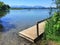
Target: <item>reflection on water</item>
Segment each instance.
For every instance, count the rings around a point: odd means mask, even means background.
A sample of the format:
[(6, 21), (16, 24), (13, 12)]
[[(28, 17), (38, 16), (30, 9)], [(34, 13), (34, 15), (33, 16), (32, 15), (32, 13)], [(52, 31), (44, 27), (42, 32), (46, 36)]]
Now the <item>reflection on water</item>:
[(9, 14), (9, 10), (5, 11), (0, 11), (0, 18), (1, 18), (7, 14), (8, 12)]
[(0, 32), (2, 32), (4, 27), (2, 24), (2, 22), (1, 18), (6, 15), (8, 11), (0, 11)]
[[(16, 30), (17, 31), (23, 29), (25, 29), (27, 27), (31, 27), (31, 26), (36, 24), (37, 21), (40, 21), (49, 17), (50, 17), (49, 12), (48, 14), (49, 10), (50, 9), (33, 9), (29, 10), (26, 9), (22, 10), (16, 10), (4, 11), (0, 11), (0, 30), (2, 30), (2, 32), (7, 32), (8, 30), (12, 31), (11, 30), (15, 31)], [(53, 11), (54, 11), (54, 10), (53, 9)], [(7, 15), (7, 13), (8, 13), (8, 14)]]
[(10, 23), (2, 20), (1, 19), (1, 18), (5, 16), (5, 14), (6, 16), (8, 12), (9, 14), (9, 10), (5, 11), (0, 11), (0, 28), (0, 32), (5, 32), (12, 28), (12, 27), (16, 27), (14, 25), (10, 24), (8, 24)]
[(2, 32), (3, 28), (3, 26), (4, 25), (0, 24), (0, 32)]

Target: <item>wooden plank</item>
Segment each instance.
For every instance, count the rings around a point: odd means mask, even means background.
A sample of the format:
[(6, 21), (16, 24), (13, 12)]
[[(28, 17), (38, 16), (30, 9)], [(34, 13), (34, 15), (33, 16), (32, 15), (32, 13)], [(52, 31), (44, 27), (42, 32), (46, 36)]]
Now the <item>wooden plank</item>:
[[(34, 41), (37, 37), (37, 32), (36, 25), (35, 25), (31, 27), (20, 32), (19, 31), (19, 36), (20, 36), (30, 41), (34, 42)], [(40, 35), (44, 32), (45, 22), (46, 21), (39, 23), (38, 27), (39, 25), (39, 35)]]

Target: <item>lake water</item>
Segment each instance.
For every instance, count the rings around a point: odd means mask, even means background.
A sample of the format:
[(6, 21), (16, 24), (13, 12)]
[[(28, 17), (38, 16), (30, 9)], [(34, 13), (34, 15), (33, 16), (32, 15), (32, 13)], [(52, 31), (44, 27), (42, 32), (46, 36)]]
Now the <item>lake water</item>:
[[(8, 13), (1, 17), (1, 21), (0, 22), (2, 26), (3, 27), (2, 32), (10, 31), (11, 29), (20, 30), (24, 28), (24, 29), (30, 27), (31, 27), (31, 26), (36, 24), (36, 22), (40, 21), (49, 17), (49, 11), (51, 10), (47, 9), (33, 9), (31, 10), (25, 9), (23, 10), (10, 10), (9, 13)], [(1, 30), (1, 29), (0, 28), (0, 30)]]
[[(36, 24), (36, 22), (43, 20), (50, 17), (49, 13), (49, 9), (32, 9), (30, 10), (26, 9), (28, 10), (24, 9), (26, 10), (12, 10), (5, 12), (3, 11), (2, 13), (0, 10), (0, 45), (28, 45), (26, 44), (31, 45), (30, 42), (29, 42), (26, 40), (20, 37), (18, 36), (20, 35), (17, 35), (19, 31), (23, 31), (22, 30), (30, 27)], [(54, 10), (53, 9), (53, 11), (54, 11)]]

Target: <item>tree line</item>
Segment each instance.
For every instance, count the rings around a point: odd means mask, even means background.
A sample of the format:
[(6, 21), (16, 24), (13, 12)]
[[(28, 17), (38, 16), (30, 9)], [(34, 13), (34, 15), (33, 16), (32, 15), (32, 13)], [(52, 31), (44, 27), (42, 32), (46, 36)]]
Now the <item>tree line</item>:
[(4, 3), (5, 2), (0, 2), (0, 11), (3, 10), (3, 11), (6, 10), (10, 9), (10, 6)]

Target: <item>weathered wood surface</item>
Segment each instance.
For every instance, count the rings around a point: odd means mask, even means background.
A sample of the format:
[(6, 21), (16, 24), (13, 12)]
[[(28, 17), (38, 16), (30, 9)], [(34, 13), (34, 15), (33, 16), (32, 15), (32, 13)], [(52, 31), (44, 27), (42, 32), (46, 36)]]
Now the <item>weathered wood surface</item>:
[[(20, 32), (19, 31), (19, 36), (20, 36), (32, 42), (34, 42), (34, 41), (37, 37), (37, 29), (36, 25), (35, 25), (31, 27)], [(40, 36), (43, 32), (44, 34), (45, 22), (47, 21), (42, 21), (44, 22), (39, 23), (38, 27), (39, 25), (39, 34)]]

